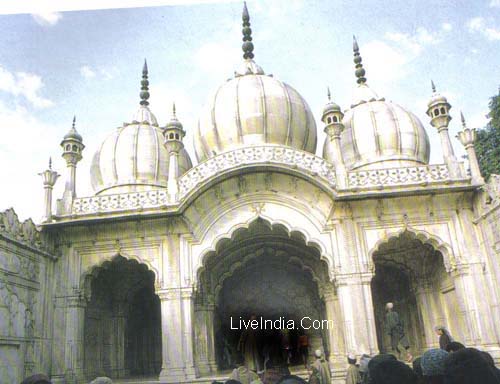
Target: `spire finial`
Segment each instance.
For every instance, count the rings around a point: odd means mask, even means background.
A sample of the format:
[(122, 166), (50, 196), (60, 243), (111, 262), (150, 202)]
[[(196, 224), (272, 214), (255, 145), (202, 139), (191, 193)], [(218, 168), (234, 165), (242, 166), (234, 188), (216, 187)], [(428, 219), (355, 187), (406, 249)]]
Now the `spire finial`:
[(355, 36), (353, 34), (353, 45), (354, 57), (355, 69), (355, 74), (357, 78), (357, 82), (358, 84), (362, 84), (366, 83), (365, 72), (365, 71), (362, 64), (362, 60), (361, 56), (359, 52), (359, 48), (358, 43)]
[(141, 87), (140, 98), (141, 98), (140, 105), (144, 106), (148, 106), (149, 104), (148, 100), (150, 96), (149, 91), (148, 71), (147, 62), (145, 58), (142, 73)]
[(431, 78), (431, 82), (432, 92), (435, 93), (436, 93), (436, 88), (434, 83), (432, 79)]
[(176, 109), (175, 102), (173, 102), (173, 109), (172, 107), (173, 114), (173, 118), (176, 118)]
[(461, 120), (463, 128), (466, 128), (466, 121), (462, 111), (460, 111)]
[(49, 170), (52, 170), (52, 159), (53, 158), (49, 157)]
[(243, 56), (244, 59), (253, 59), (254, 57), (253, 51), (254, 47), (252, 41), (252, 31), (250, 27), (250, 19), (247, 7), (246, 2), (244, 2), (242, 17), (243, 25), (242, 31), (243, 35), (243, 39), (242, 49), (244, 53)]
[(75, 130), (76, 130), (75, 126), (76, 122), (76, 116), (75, 114), (73, 120), (72, 125), (72, 129)]
[(330, 89), (331, 88), (327, 87), (327, 96), (329, 101), (331, 101), (331, 94)]

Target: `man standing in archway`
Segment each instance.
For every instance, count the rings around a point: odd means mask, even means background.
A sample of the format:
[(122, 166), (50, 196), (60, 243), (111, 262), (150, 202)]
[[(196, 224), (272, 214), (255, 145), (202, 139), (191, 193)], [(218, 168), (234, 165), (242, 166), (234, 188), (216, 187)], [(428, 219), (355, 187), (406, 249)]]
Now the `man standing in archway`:
[(391, 338), (391, 349), (396, 352), (401, 359), (399, 345), (402, 345), (406, 352), (407, 355), (406, 358), (409, 363), (413, 358), (409, 351), (410, 346), (407, 338), (404, 331), (404, 327), (399, 315), (396, 311), (393, 311), (393, 303), (388, 302), (386, 306), (385, 326), (386, 332)]

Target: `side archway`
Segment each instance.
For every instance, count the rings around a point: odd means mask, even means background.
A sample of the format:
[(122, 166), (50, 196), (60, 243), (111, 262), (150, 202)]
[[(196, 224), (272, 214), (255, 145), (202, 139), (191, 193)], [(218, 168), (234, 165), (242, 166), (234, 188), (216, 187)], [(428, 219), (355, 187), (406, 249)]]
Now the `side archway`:
[(458, 338), (463, 340), (466, 322), (460, 307), (451, 272), (456, 265), (450, 247), (438, 238), (426, 232), (406, 229), (389, 234), (378, 242), (369, 255), (375, 273), (371, 283), (372, 294), (378, 343), (381, 351), (391, 352), (393, 348), (387, 328), (385, 303), (392, 302), (401, 320), (413, 354), (418, 354), (427, 349), (438, 345), (438, 338), (433, 328), (438, 325), (444, 326)]
[(82, 278), (84, 282), (87, 301), (84, 320), (84, 370), (88, 379), (101, 375), (117, 378), (136, 376), (148, 377), (157, 375), (161, 369), (161, 314), (159, 297), (155, 294), (155, 273), (144, 264), (134, 259), (129, 259), (117, 254), (110, 260), (106, 260), (90, 269)]

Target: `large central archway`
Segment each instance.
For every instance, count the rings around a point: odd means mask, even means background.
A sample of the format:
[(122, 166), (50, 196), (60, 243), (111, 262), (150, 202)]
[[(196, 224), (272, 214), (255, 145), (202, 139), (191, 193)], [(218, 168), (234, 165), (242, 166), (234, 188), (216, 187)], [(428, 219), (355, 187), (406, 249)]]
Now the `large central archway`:
[(86, 284), (90, 294), (90, 300), (85, 310), (84, 335), (84, 365), (86, 377), (90, 379), (105, 375), (113, 378), (134, 377), (155, 377), (161, 370), (161, 322), (160, 301), (154, 290), (154, 274), (144, 265), (134, 260), (128, 260), (121, 256), (116, 256), (110, 261), (106, 261), (101, 266), (95, 267), (87, 277)]
[[(237, 361), (244, 357), (242, 351), (238, 351), (239, 341), (245, 327), (242, 321), (248, 321), (251, 315), (256, 315), (259, 324), (255, 332), (260, 364), (268, 357), (275, 361), (286, 359), (291, 365), (303, 363), (298, 348), (298, 337), (305, 334), (309, 342), (309, 353), (319, 348), (329, 353), (327, 329), (319, 326), (321, 321), (326, 320), (323, 287), (329, 283), (327, 263), (320, 258), (319, 250), (307, 245), (304, 236), (298, 232), (290, 232), (282, 225), (271, 225), (268, 221), (258, 218), (247, 227), (239, 229), (228, 239), (219, 240), (216, 249), (204, 258), (203, 268), (199, 275), (198, 303), (213, 302), (213, 328), (214, 340), (213, 351), (217, 370), (229, 369)], [(203, 360), (202, 356), (198, 356), (198, 361)], [(285, 329), (292, 325), (294, 329)], [(287, 353), (285, 346), (290, 347)]]

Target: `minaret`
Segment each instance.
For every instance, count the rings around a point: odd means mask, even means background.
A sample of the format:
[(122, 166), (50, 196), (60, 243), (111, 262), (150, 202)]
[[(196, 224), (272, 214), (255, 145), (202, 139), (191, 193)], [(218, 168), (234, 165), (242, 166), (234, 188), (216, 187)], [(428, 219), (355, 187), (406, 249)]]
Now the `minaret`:
[(60, 145), (62, 146), (63, 152), (62, 156), (66, 161), (68, 172), (63, 199), (65, 202), (65, 206), (76, 197), (76, 168), (77, 164), (82, 158), (82, 152), (85, 147), (83, 143), (82, 136), (77, 132), (75, 127), (76, 121), (76, 115), (73, 120), (72, 127), (68, 133), (64, 137)]
[(49, 161), (49, 165), (48, 169), (43, 172), (38, 174), (43, 177), (43, 182), (45, 193), (44, 210), (45, 212), (41, 222), (50, 222), (52, 219), (52, 194), (53, 188), (57, 180), (60, 175), (56, 172), (52, 170), (52, 161), (50, 157)]
[(462, 129), (456, 136), (467, 151), (472, 181), (475, 184), (484, 184), (484, 180), (481, 173), (475, 150), (474, 145), (477, 137), (476, 128), (467, 128), (465, 119), (463, 113), (461, 112)]
[(167, 188), (170, 199), (171, 202), (176, 201), (178, 193), (179, 162), (179, 153), (184, 148), (183, 139), (185, 135), (185, 132), (182, 125), (176, 116), (175, 102), (173, 106), (171, 119), (164, 128), (163, 132), (165, 140), (164, 145), (169, 154), (169, 160), (168, 177)]
[(340, 137), (344, 129), (344, 126), (342, 120), (344, 116), (339, 105), (331, 101), (331, 95), (329, 87), (327, 90), (328, 102), (325, 106), (323, 112), (321, 119), (325, 125), (324, 131), (327, 135), (327, 136), (324, 148), (324, 157), (328, 160), (332, 161), (335, 166), (337, 185), (341, 188), (345, 188), (347, 184), (346, 174), (347, 175), (341, 148)]
[(448, 130), (449, 123), (452, 119), (449, 113), (451, 106), (445, 97), (436, 92), (436, 88), (432, 80), (431, 83), (433, 94), (428, 104), (427, 115), (431, 117), (431, 125), (437, 129), (440, 136), (444, 160), (448, 167), (450, 176), (455, 179), (460, 176), (459, 166), (456, 158), (454, 152), (449, 135)]

